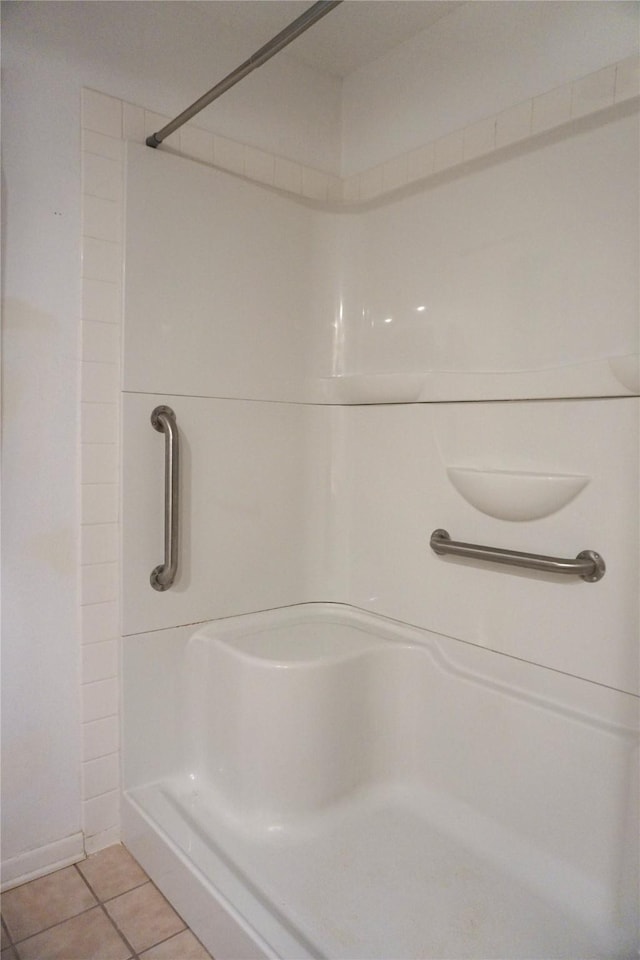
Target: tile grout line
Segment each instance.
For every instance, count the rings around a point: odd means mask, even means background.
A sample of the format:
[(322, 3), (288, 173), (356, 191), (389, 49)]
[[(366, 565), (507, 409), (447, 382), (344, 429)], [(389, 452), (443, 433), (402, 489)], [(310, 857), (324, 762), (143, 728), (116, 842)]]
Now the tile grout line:
[(131, 944), (122, 931), (120, 930), (115, 921), (109, 914), (105, 907), (104, 903), (100, 902), (98, 905), (111, 924), (130, 952), (129, 960), (139, 960), (139, 954), (133, 949)]
[[(142, 882), (103, 901), (99, 899), (97, 895), (76, 864), (71, 864), (80, 876), (96, 901), (96, 902), (72, 915), (34, 932), (16, 941), (12, 937), (4, 920), (2, 922), (9, 940), (11, 948), (17, 953), (19, 944), (23, 944), (27, 940), (46, 932), (48, 932), (65, 923), (89, 912), (99, 906), (101, 907), (122, 895), (152, 882), (148, 877)], [(124, 938), (128, 949), (130, 949), (134, 960), (138, 960), (137, 954), (133, 949), (120, 930), (116, 927), (118, 934)], [(115, 927), (115, 924), (109, 916), (110, 920)]]
[(4, 920), (4, 918), (0, 916), (1, 924), (7, 939), (9, 942), (9, 949), (13, 949), (15, 954), (16, 951), (14, 942), (7, 925)]
[[(12, 941), (11, 945), (14, 951), (18, 951), (19, 945), (23, 944), (28, 940), (40, 935), (48, 932), (72, 920), (89, 912), (99, 905), (98, 901), (96, 903), (70, 916), (65, 918), (26, 936), (17, 941)], [(51, 876), (54, 874), (50, 874), (46, 876)], [(75, 867), (75, 864), (70, 865)], [(20, 889), (18, 887), (13, 889)]]
[[(130, 956), (129, 960), (139, 960), (138, 953), (133, 949), (132, 945), (124, 934), (117, 925), (106, 909), (103, 901), (97, 896), (96, 892), (82, 872), (79, 868), (77, 864), (73, 864), (76, 870), (91, 893), (96, 899), (98, 905), (127, 948), (130, 952)], [(142, 883), (130, 889), (136, 889), (151, 880), (147, 880)], [(119, 894), (115, 897), (109, 898), (108, 902), (122, 894)], [(125, 894), (130, 891), (124, 891)]]
[(182, 916), (178, 914), (166, 898), (149, 877), (140, 883), (130, 888), (104, 900), (100, 900), (96, 892), (93, 888), (90, 883), (80, 870), (77, 864), (73, 864), (92, 894), (97, 899), (97, 905), (101, 907), (108, 918), (119, 934), (125, 942), (127, 948), (131, 950), (131, 960), (139, 960), (139, 954), (135, 951), (125, 935), (120, 929), (115, 921), (110, 915), (106, 909), (105, 904), (109, 903), (114, 900), (134, 890), (139, 889), (148, 883), (159, 892), (165, 901), (174, 911), (184, 925), (182, 929), (155, 943), (146, 948), (146, 950), (152, 949), (168, 941), (186, 931), (191, 932), (192, 935), (203, 948), (206, 949), (187, 924)]
[[(116, 276), (106, 275), (101, 268), (99, 277), (91, 278), (82, 276), (86, 272), (83, 259), (81, 269), (82, 317), (81, 381), (83, 385), (92, 364), (100, 364), (96, 373), (101, 375), (107, 365), (111, 368), (109, 375), (115, 372), (116, 396), (109, 395), (106, 406), (98, 407), (103, 401), (81, 397), (81, 443), (97, 442), (83, 432), (83, 420), (99, 414), (101, 418), (108, 418), (110, 426), (116, 425), (116, 436), (96, 440), (101, 447), (109, 446), (117, 451), (116, 458), (120, 462), (119, 432), (120, 428), (120, 394), (122, 335), (123, 262), (125, 234), (124, 199), (126, 126), (124, 101), (119, 101), (117, 108), (118, 122), (113, 129), (92, 131), (93, 124), (87, 122), (84, 103), (81, 103), (80, 129), (81, 193), (81, 240), (83, 256), (87, 248), (108, 253), (111, 258), (117, 257), (119, 268)], [(108, 803), (120, 792), (119, 780), (95, 797), (82, 797), (83, 817), (86, 823), (90, 811), (100, 820), (94, 826), (106, 827), (105, 813), (97, 814), (98, 804)], [(94, 679), (87, 673), (83, 662), (81, 688), (84, 703), (90, 707), (94, 693), (101, 689), (98, 684), (116, 684), (121, 673), (119, 664), (113, 676)], [(107, 210), (114, 221), (108, 226), (107, 237), (92, 236), (104, 232), (104, 221), (92, 223), (88, 213), (91, 209)], [(80, 612), (103, 602), (120, 604), (120, 590), (116, 585), (115, 594), (87, 603), (80, 596)], [(120, 475), (104, 477), (102, 470), (88, 477), (103, 485), (105, 479), (110, 480), (111, 491), (120, 492)], [(82, 758), (83, 778), (89, 764), (120, 755), (121, 743), (116, 749), (98, 757)], [(81, 562), (80, 569), (83, 576), (92, 576), (96, 567), (105, 562), (120, 564), (117, 557), (110, 561), (98, 561), (92, 564)], [(118, 509), (115, 516), (97, 518), (120, 531), (121, 517)], [(108, 718), (93, 715), (95, 710), (83, 714), (82, 736), (86, 736), (84, 724)], [(81, 476), (81, 490), (90, 494), (92, 485), (86, 482), (84, 461)], [(108, 717), (121, 717), (121, 703), (108, 707)], [(86, 298), (90, 289), (100, 299), (90, 308), (91, 300)], [(85, 333), (95, 335), (98, 342), (90, 349), (91, 339), (84, 340)], [(99, 308), (99, 316), (92, 319), (84, 314), (96, 309), (96, 304)], [(116, 812), (116, 823), (108, 825), (107, 829), (120, 828), (119, 817)], [(82, 649), (86, 646), (83, 623), (80, 637)], [(90, 173), (93, 168), (93, 173), (104, 174), (101, 184)], [(117, 627), (114, 636), (109, 638), (118, 641), (120, 632)], [(91, 138), (93, 132), (109, 141)], [(81, 524), (81, 534), (84, 527), (94, 524)]]

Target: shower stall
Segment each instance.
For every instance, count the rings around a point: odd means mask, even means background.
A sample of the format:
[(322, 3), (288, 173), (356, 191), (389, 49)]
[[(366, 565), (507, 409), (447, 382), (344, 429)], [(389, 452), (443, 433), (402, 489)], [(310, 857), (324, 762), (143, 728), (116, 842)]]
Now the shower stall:
[(367, 196), (313, 201), (162, 150), (127, 144), (125, 291), (122, 416), (124, 842), (210, 950), (218, 958), (524, 958), (631, 958), (638, 946), (638, 361), (637, 100), (574, 121)]

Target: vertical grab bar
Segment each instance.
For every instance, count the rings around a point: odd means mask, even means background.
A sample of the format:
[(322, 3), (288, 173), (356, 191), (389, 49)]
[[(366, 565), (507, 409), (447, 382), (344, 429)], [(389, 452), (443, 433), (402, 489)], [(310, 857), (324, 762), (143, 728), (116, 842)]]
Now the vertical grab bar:
[(170, 407), (161, 405), (155, 408), (151, 415), (151, 424), (155, 430), (165, 434), (165, 470), (164, 529), (164, 563), (155, 567), (150, 576), (150, 584), (156, 591), (164, 591), (170, 588), (174, 581), (177, 572), (178, 562), (178, 522), (179, 500), (179, 437), (175, 413)]

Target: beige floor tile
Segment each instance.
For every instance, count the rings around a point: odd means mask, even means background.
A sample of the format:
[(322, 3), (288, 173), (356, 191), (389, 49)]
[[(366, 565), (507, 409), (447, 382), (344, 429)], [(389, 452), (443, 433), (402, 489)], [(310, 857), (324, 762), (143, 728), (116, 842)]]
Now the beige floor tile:
[(90, 885), (98, 899), (102, 901), (113, 898), (134, 888), (148, 881), (148, 877), (124, 846), (120, 844), (115, 844), (91, 856), (77, 866)]
[(95, 899), (74, 867), (70, 866), (47, 876), (37, 879), (8, 891), (2, 897), (2, 915), (12, 939), (16, 943), (51, 926), (74, 916), (96, 904)]
[(129, 949), (99, 906), (91, 910), (64, 922), (20, 943), (19, 948), (21, 960), (126, 960), (132, 955)]
[(140, 955), (140, 960), (212, 960), (211, 956), (200, 943), (189, 929), (152, 948)]
[(185, 929), (185, 924), (151, 882), (107, 902), (105, 907), (117, 926), (137, 952), (143, 951)]
[(0, 960), (17, 960), (16, 955), (12, 948), (8, 946), (8, 948), (2, 950), (0, 956)]
[(2, 933), (1, 938), (1, 950), (5, 950), (10, 944), (9, 938), (3, 922), (1, 928)]

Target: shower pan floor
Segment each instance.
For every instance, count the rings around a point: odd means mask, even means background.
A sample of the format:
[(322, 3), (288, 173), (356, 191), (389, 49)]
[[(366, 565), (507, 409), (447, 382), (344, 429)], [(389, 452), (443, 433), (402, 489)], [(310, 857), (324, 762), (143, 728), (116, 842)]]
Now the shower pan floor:
[[(539, 861), (519, 840), (448, 798), (436, 798), (420, 788), (389, 787), (370, 789), (300, 823), (271, 826), (249, 833), (222, 811), (208, 791), (197, 791), (187, 778), (139, 788), (128, 795), (130, 801), (163, 832), (245, 917), (276, 956), (347, 958), (351, 960), (505, 958), (623, 957), (607, 935), (605, 950), (601, 937), (584, 922), (590, 905), (558, 903), (571, 880), (580, 888), (580, 878), (565, 876), (562, 865)], [(578, 894), (590, 900), (598, 892), (585, 889)], [(505, 867), (516, 859), (516, 870)]]

